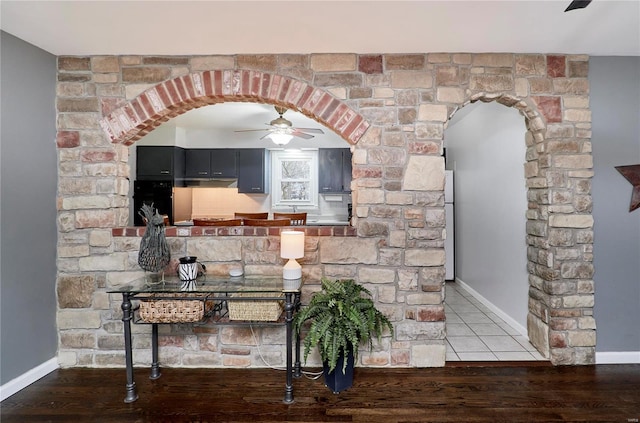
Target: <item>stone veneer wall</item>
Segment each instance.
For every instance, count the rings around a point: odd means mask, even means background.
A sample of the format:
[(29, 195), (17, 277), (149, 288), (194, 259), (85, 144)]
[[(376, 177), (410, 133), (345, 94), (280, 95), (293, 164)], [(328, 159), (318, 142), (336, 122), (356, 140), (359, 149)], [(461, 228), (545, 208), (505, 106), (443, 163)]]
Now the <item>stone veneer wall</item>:
[[(309, 233), (303, 267), (307, 281), (304, 296), (316, 289), (321, 276), (352, 277), (370, 287), (379, 306), (393, 320), (396, 333), (359, 358), (364, 366), (444, 366), (444, 168), (442, 142), (448, 120), (461, 107), (474, 101), (495, 101), (521, 111), (527, 128), (524, 170), (528, 186), (527, 237), (530, 292), (528, 326), (531, 341), (555, 364), (590, 364), (595, 362), (595, 321), (592, 315), (594, 296), (592, 256), (591, 176), (592, 168), (588, 73), (588, 57), (534, 54), (434, 54), (372, 55), (344, 54), (201, 56), (119, 56), (59, 57), (57, 90), (59, 178), (58, 300), (59, 360), (62, 366), (119, 366), (124, 364), (120, 298), (106, 294), (107, 289), (125, 283), (142, 273), (136, 263), (140, 234), (128, 228), (128, 146), (163, 122), (192, 108), (225, 101), (259, 101), (294, 108), (326, 125), (354, 145), (352, 182), (355, 228), (337, 236)], [(161, 362), (177, 366), (262, 366), (260, 351), (272, 365), (283, 363), (283, 331), (257, 328), (255, 335), (240, 327), (185, 327), (179, 325), (162, 327)], [(247, 273), (277, 274), (281, 262), (277, 255), (278, 234), (268, 233), (196, 234), (169, 236), (174, 258), (186, 253), (207, 257), (220, 272), (231, 263), (244, 263)], [(149, 326), (134, 326), (134, 362), (149, 363)]]

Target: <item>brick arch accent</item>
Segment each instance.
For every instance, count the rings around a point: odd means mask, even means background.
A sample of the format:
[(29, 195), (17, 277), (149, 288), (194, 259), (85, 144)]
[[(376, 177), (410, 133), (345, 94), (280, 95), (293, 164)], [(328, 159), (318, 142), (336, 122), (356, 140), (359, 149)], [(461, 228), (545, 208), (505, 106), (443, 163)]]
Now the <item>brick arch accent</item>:
[(499, 94), (492, 93), (490, 94), (482, 92), (473, 95), (467, 100), (449, 116), (449, 121), (453, 117), (458, 110), (466, 105), (480, 101), (485, 103), (494, 102), (494, 101), (507, 107), (512, 107), (516, 109), (525, 117), (525, 121), (528, 131), (537, 134), (538, 137), (544, 137), (544, 133), (546, 126), (542, 116), (537, 110), (535, 106), (531, 105), (527, 100), (519, 98), (510, 94), (503, 93)]
[[(517, 109), (525, 120), (527, 150), (525, 168), (528, 195), (527, 232), (527, 268), (529, 280), (527, 329), (530, 341), (538, 350), (554, 364), (594, 363), (595, 359), (595, 350), (590, 341), (595, 334), (595, 324), (593, 320), (593, 303), (576, 301), (580, 287), (571, 288), (575, 282), (576, 272), (561, 269), (571, 269), (573, 264), (559, 256), (551, 234), (561, 226), (567, 229), (570, 225), (557, 225), (553, 220), (567, 218), (562, 212), (556, 214), (552, 208), (553, 184), (547, 178), (558, 178), (558, 174), (550, 177), (546, 171), (549, 167), (543, 154), (549, 150), (547, 132), (547, 122), (558, 122), (555, 107), (546, 107), (534, 98), (522, 99), (512, 95), (480, 92), (472, 95), (450, 114), (447, 123), (461, 107), (480, 101), (485, 103), (494, 102)], [(567, 334), (567, 329), (577, 329), (575, 334)], [(585, 320), (584, 328), (574, 322)], [(572, 236), (579, 238), (578, 228)], [(562, 178), (571, 179), (568, 172)], [(570, 346), (572, 336), (576, 341)], [(557, 173), (562, 173), (560, 169), (553, 169)], [(585, 292), (590, 288), (585, 285)]]
[(141, 138), (161, 124), (192, 109), (228, 101), (236, 101), (266, 103), (283, 106), (300, 112), (331, 129), (351, 144), (356, 144), (369, 127), (369, 123), (360, 114), (328, 92), (310, 85), (305, 82), (285, 76), (252, 70), (216, 70), (193, 73), (164, 81), (148, 89), (126, 104), (115, 110), (99, 121), (101, 127), (111, 142), (129, 145)]

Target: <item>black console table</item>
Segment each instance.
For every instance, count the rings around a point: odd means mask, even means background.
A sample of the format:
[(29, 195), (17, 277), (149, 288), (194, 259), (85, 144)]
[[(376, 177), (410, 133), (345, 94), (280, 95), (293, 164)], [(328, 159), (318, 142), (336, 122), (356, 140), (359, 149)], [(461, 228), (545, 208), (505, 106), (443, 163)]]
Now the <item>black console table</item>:
[[(184, 282), (173, 276), (160, 280), (157, 274), (142, 277), (108, 292), (122, 294), (122, 310), (123, 314), (126, 369), (126, 393), (125, 402), (130, 403), (139, 399), (134, 378), (131, 323), (146, 323), (152, 325), (152, 359), (150, 379), (158, 379), (161, 375), (158, 354), (158, 324), (181, 323), (172, 321), (153, 323), (142, 321), (138, 313), (140, 301), (150, 301), (168, 299), (174, 300), (201, 301), (208, 306), (201, 320), (189, 324), (272, 325), (284, 325), (286, 329), (286, 381), (284, 399), (285, 403), (293, 403), (293, 377), (301, 377), (300, 348), (300, 340), (295, 336), (295, 365), (293, 361), (294, 340), (293, 325), (294, 313), (300, 308), (300, 290), (303, 283), (301, 279), (291, 280), (269, 277), (217, 277), (213, 276), (199, 277), (196, 281)], [(284, 315), (277, 321), (239, 321), (230, 319), (228, 307), (230, 301), (283, 301)]]

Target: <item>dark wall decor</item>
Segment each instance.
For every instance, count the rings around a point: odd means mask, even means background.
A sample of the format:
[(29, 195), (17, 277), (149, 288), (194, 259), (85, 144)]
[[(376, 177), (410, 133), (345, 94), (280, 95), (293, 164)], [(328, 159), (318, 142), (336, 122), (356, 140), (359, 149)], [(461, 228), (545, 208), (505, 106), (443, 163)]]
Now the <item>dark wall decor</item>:
[(636, 209), (640, 208), (640, 164), (635, 165), (623, 166), (616, 166), (616, 170), (621, 174), (632, 184), (633, 188), (629, 210), (631, 212)]

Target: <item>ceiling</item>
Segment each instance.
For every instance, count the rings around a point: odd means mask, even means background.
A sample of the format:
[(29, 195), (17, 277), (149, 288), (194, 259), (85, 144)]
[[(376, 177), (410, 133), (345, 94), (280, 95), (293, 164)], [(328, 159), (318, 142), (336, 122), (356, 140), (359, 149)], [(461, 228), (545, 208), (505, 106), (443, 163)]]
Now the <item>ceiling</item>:
[[(606, 56), (640, 56), (640, 1), (594, 0), (587, 8), (564, 12), (571, 0), (433, 1), (366, 1), (328, 0), (243, 1), (59, 1), (1, 0), (0, 5), (0, 26), (2, 30), (56, 55), (108, 55), (112, 54), (169, 55), (256, 54), (469, 52), (558, 53)], [(260, 105), (244, 108), (228, 103), (195, 110), (174, 119), (171, 124), (199, 129), (227, 126), (229, 130), (260, 128), (277, 116), (272, 106)], [(285, 115), (295, 126), (318, 127), (318, 123), (290, 110)], [(245, 137), (259, 138), (263, 133), (248, 132)], [(327, 136), (342, 141), (329, 130)]]
[(282, 1), (59, 1), (1, 0), (0, 28), (55, 55), (142, 54), (149, 55), (247, 54), (272, 53), (341, 53), (485, 52), (552, 53), (635, 56), (640, 55), (640, 1), (594, 0), (587, 8), (564, 12), (571, 0), (433, 1), (294, 0)]
[[(231, 144), (238, 148), (262, 147), (273, 148), (278, 147), (268, 139), (259, 139), (268, 134), (267, 125), (270, 121), (278, 117), (273, 105), (265, 104), (238, 102), (226, 102), (191, 110), (163, 124), (170, 127), (180, 127), (188, 132), (189, 147), (225, 147)], [(308, 140), (300, 138), (295, 138), (287, 144), (287, 148), (302, 148), (347, 147), (348, 143), (330, 129), (298, 112), (290, 110), (284, 113), (284, 117), (292, 122), (293, 127), (322, 129), (324, 134), (315, 135), (313, 139)], [(247, 129), (263, 130), (254, 132), (234, 132)]]

